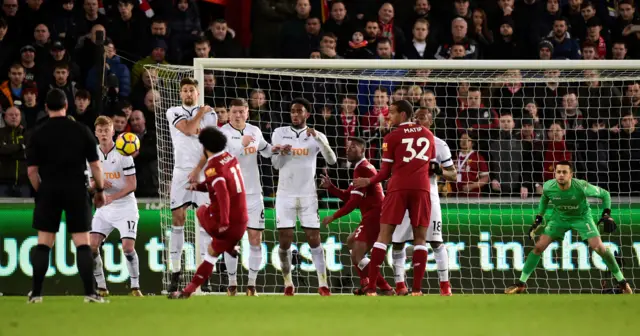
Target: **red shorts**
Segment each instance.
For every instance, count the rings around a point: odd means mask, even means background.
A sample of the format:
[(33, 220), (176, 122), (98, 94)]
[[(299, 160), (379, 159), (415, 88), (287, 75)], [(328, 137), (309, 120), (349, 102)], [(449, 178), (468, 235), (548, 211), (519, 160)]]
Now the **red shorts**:
[(197, 214), (200, 224), (203, 228), (212, 238), (211, 246), (216, 253), (221, 254), (224, 252), (232, 252), (243, 237), (247, 227), (247, 223), (230, 223), (226, 231), (220, 232), (220, 224), (212, 218), (215, 218), (209, 215), (209, 211), (207, 206), (203, 205), (197, 209)]
[(422, 190), (399, 190), (387, 194), (383, 202), (382, 207), (380, 223), (394, 225), (399, 225), (402, 223), (406, 210), (408, 210), (412, 226), (417, 226), (428, 227), (429, 225), (431, 210), (431, 205), (430, 192)]
[(372, 246), (377, 240), (379, 234), (380, 228), (380, 219), (379, 215), (373, 216), (364, 216), (360, 224), (355, 231), (354, 237), (356, 241), (365, 242), (368, 246)]

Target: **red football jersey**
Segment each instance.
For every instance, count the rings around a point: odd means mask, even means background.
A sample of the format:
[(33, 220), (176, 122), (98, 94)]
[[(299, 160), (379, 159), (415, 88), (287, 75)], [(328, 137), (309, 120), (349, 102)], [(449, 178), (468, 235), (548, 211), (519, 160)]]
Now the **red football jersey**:
[[(352, 184), (346, 191), (339, 189), (332, 185), (329, 189), (329, 193), (347, 203), (337, 211), (334, 215), (336, 219), (348, 214), (358, 206), (360, 210), (363, 219), (368, 218), (375, 218), (379, 221), (381, 208), (384, 195), (382, 187), (380, 183), (375, 183), (363, 188), (354, 188)], [(371, 178), (377, 174), (375, 167), (368, 162), (368, 160), (364, 158), (356, 164), (354, 168), (354, 178)]]
[[(209, 206), (209, 214), (214, 222), (222, 226), (231, 225), (245, 225), (248, 221), (248, 217), (245, 188), (241, 170), (237, 159), (227, 152), (221, 152), (210, 157), (205, 168), (205, 181), (198, 185), (198, 190), (208, 192), (211, 203)], [(231, 211), (231, 203), (233, 206), (233, 211)]]
[(470, 192), (463, 192), (463, 186), (478, 181), (483, 177), (489, 175), (488, 165), (482, 155), (474, 151), (472, 151), (465, 155), (460, 152), (457, 159), (455, 162), (458, 174), (457, 182), (452, 185), (452, 191), (458, 193), (462, 196), (473, 197), (480, 197), (480, 190), (476, 189)]
[(391, 177), (387, 185), (387, 192), (391, 192), (401, 190), (419, 190), (430, 191), (430, 162), (435, 156), (435, 143), (434, 136), (431, 131), (426, 128), (411, 122), (406, 122), (401, 124), (395, 129), (385, 136), (382, 148), (383, 153), (382, 157), (382, 161), (391, 164)]

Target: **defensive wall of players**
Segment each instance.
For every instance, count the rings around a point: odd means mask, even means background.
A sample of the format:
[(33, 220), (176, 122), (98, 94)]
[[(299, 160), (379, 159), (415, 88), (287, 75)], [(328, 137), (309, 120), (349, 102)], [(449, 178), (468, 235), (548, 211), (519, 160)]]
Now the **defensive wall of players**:
[[(500, 293), (522, 269), (525, 256), (532, 244), (526, 237), (538, 200), (527, 201), (502, 199), (479, 199), (479, 200), (443, 202), (443, 230), (449, 254), (452, 286), (470, 293)], [(29, 260), (30, 250), (38, 243), (31, 226), (33, 203), (6, 199), (0, 203), (0, 293), (25, 295), (30, 289), (32, 269)], [(539, 292), (588, 291), (600, 288), (600, 280), (609, 278), (601, 258), (568, 232), (563, 242), (554, 243), (545, 254), (534, 278)], [(137, 244), (140, 261), (141, 287), (151, 293), (160, 293), (162, 273), (165, 269), (161, 255), (166, 252), (161, 241), (159, 226), (161, 209), (157, 199), (143, 199), (139, 201), (140, 215)], [(619, 224), (617, 232), (602, 237), (622, 258), (624, 271), (630, 281), (637, 282), (640, 275), (640, 199), (613, 199), (613, 215)], [(322, 231), (328, 272), (334, 293), (349, 293), (357, 280), (353, 277), (346, 244), (347, 236), (359, 222), (360, 214), (356, 211)], [(69, 236), (57, 235), (47, 276), (52, 279), (47, 292), (53, 294), (73, 294), (77, 284), (74, 248)], [(280, 269), (275, 228), (275, 215), (273, 209), (265, 210), (266, 226), (263, 250), (264, 255), (262, 269), (257, 282), (263, 293), (280, 291), (282, 278), (276, 275)], [(113, 234), (103, 247), (102, 255), (109, 287), (112, 292), (125, 294), (129, 275), (117, 236)], [(299, 292), (315, 292), (316, 279), (309, 246), (305, 243), (294, 245), (298, 257), (294, 261)], [(425, 292), (437, 293), (436, 264), (430, 253), (426, 281)], [(194, 245), (185, 243), (185, 269), (195, 270)], [(241, 257), (240, 283), (245, 282), (249, 255)], [(212, 279), (215, 284), (225, 283), (223, 266), (219, 265)], [(592, 211), (596, 220), (600, 215), (601, 209), (595, 204)], [(249, 246), (246, 235), (241, 247), (247, 251)], [(322, 218), (335, 210), (319, 210)], [(391, 267), (386, 267), (385, 276), (392, 277)], [(390, 265), (391, 257), (389, 252), (386, 266)]]

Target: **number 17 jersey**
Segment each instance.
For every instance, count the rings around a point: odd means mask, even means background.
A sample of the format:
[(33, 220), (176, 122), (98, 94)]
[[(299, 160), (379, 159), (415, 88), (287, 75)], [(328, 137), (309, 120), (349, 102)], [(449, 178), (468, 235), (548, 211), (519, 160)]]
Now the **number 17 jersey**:
[(430, 162), (435, 156), (435, 144), (434, 135), (426, 128), (411, 122), (406, 122), (401, 124), (391, 132), (385, 136), (382, 148), (383, 152), (382, 157), (382, 161), (392, 164), (391, 173), (392, 174), (387, 185), (387, 193), (402, 190), (417, 190), (430, 191)]

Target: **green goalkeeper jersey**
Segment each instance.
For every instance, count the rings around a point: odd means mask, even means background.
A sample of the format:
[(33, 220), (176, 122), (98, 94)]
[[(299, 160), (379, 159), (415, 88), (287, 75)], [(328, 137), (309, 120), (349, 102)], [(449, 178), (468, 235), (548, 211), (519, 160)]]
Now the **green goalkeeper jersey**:
[(543, 194), (540, 201), (537, 214), (544, 215), (550, 200), (554, 207), (552, 214), (554, 218), (568, 219), (575, 218), (584, 218), (591, 217), (591, 209), (587, 198), (592, 197), (601, 199), (605, 209), (611, 208), (611, 200), (609, 192), (599, 187), (592, 185), (586, 181), (572, 178), (570, 187), (566, 190), (561, 190), (559, 185), (555, 179), (545, 182), (543, 189)]

